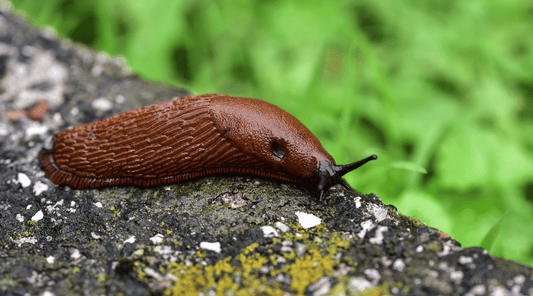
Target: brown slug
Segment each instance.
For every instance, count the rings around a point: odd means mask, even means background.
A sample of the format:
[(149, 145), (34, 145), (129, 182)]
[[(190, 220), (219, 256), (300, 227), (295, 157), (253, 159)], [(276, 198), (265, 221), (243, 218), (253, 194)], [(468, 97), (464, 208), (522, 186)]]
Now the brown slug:
[(58, 184), (68, 185), (77, 189), (106, 187), (118, 185), (131, 185), (147, 187), (178, 182), (215, 174), (242, 174), (268, 178), (286, 182), (314, 186), (320, 193), (320, 201), (325, 191), (338, 183), (348, 189), (352, 188), (342, 179), (343, 175), (378, 157), (373, 155), (354, 163), (346, 165), (336, 165), (331, 155), (325, 151), (317, 138), (297, 119), (278, 107), (261, 100), (228, 96), (216, 94), (183, 97), (172, 101), (147, 106), (92, 123), (77, 126), (54, 135), (54, 150), (42, 152), (41, 166), (50, 180)]

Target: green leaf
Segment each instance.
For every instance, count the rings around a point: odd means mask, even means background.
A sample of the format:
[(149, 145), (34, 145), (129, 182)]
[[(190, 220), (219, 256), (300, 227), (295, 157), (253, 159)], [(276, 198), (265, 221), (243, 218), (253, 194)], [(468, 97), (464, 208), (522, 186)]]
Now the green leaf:
[(395, 168), (418, 172), (420, 173), (427, 174), (427, 170), (421, 166), (415, 163), (407, 161), (396, 161), (392, 163), (391, 162), (391, 166)]
[(481, 247), (486, 250), (490, 252), (491, 249), (497, 237), (500, 232), (502, 223), (508, 214), (510, 212), (507, 210), (506, 212), (498, 222), (490, 229), (481, 243)]
[(499, 145), (500, 143), (494, 134), (476, 124), (471, 120), (466, 119), (457, 123), (449, 132), (446, 137), (439, 146), (438, 156), (439, 164), (436, 169), (439, 179), (440, 186), (456, 189), (462, 191), (466, 191), (473, 188), (485, 186), (491, 186), (494, 182), (493, 177), (495, 169), (495, 155), (500, 155)]

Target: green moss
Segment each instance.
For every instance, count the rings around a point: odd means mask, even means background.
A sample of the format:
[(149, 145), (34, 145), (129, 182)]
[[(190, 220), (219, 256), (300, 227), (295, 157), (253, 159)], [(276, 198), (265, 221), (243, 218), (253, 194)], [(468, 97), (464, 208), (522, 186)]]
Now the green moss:
[(433, 243), (429, 245), (428, 248), (428, 249), (433, 251), (436, 252), (441, 251), (441, 247), (440, 245), (436, 243)]
[(400, 215), (399, 218), (404, 221), (410, 224), (414, 227), (426, 226), (425, 224), (418, 219), (414, 217), (402, 215)]
[(4, 291), (11, 287), (15, 286), (17, 283), (18, 282), (10, 278), (5, 278), (0, 280), (0, 290)]

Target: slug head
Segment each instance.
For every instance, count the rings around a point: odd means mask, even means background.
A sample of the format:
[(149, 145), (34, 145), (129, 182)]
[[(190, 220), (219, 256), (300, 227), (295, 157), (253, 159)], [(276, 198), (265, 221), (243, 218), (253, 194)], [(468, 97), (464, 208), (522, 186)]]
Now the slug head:
[(342, 179), (343, 175), (371, 160), (376, 159), (375, 155), (354, 163), (346, 165), (335, 165), (334, 159), (322, 146), (316, 136), (296, 118), (278, 107), (269, 103), (256, 99), (211, 95), (211, 116), (216, 127), (232, 145), (247, 155), (251, 155), (265, 165), (262, 169), (270, 173), (271, 177), (279, 179), (309, 184), (310, 183), (316, 184), (321, 200), (324, 193), (332, 186), (340, 184), (347, 188), (351, 187)]
[(221, 96), (210, 98), (211, 116), (216, 127), (231, 144), (245, 154), (253, 157), (263, 163), (258, 165), (261, 169), (271, 173), (271, 177), (298, 182), (307, 183), (314, 178), (319, 167), (319, 162), (323, 160), (334, 162), (333, 158), (325, 151), (318, 140), (298, 119), (276, 106), (258, 99)]

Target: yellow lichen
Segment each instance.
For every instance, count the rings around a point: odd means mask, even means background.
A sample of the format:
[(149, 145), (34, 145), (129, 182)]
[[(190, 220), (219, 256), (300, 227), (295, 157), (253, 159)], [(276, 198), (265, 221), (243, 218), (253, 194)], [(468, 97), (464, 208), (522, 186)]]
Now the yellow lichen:
[(331, 256), (322, 257), (319, 250), (313, 249), (302, 258), (297, 258), (293, 264), (288, 265), (283, 268), (284, 272), (290, 275), (292, 279), (291, 284), (289, 289), (294, 291), (299, 295), (303, 295), (303, 293), (308, 286), (316, 281), (326, 275), (331, 275), (334, 267)]
[(372, 287), (370, 287), (364, 290), (357, 293), (357, 295), (366, 296), (388, 296), (390, 295), (389, 290), (389, 286), (388, 284), (384, 284), (384, 285)]
[(223, 274), (229, 274), (234, 272), (235, 271), (235, 267), (230, 264), (229, 265), (229, 260), (231, 260), (231, 257), (227, 257), (227, 258), (217, 262), (214, 267), (214, 271), (216, 276), (220, 276)]
[(205, 287), (211, 287), (213, 283), (209, 279), (205, 277), (202, 273), (201, 265), (198, 264), (184, 269), (182, 269), (183, 273), (179, 272), (180, 273), (174, 275), (179, 276), (179, 278), (171, 289), (166, 291), (165, 295), (171, 295), (175, 296), (182, 295), (198, 295), (199, 292), (204, 290)]
[[(293, 242), (291, 250), (281, 253), (268, 252), (266, 257), (257, 251), (259, 244), (254, 243), (242, 249), (240, 253), (233, 259), (240, 262), (240, 266), (231, 266), (232, 257), (228, 257), (213, 264), (205, 266), (199, 263), (187, 266), (182, 262), (169, 264), (165, 269), (177, 277), (171, 288), (165, 292), (165, 295), (196, 295), (201, 292), (205, 294), (214, 292), (218, 295), (281, 295), (286, 290), (297, 295), (303, 295), (309, 285), (317, 281), (324, 276), (332, 276), (334, 268), (341, 263), (334, 258), (338, 253), (340, 248), (349, 248), (351, 240), (345, 240), (341, 234), (332, 233), (329, 239), (325, 228), (319, 227), (313, 230), (307, 230), (294, 226), (302, 236), (297, 238), (294, 234), (288, 232), (283, 234), (281, 238), (273, 239), (272, 245), (277, 245), (291, 237)], [(280, 274), (291, 277), (291, 283), (289, 287), (273, 279)], [(199, 251), (193, 255), (197, 258), (205, 258), (206, 254)], [(345, 288), (340, 286), (335, 288), (336, 292), (346, 293)], [(305, 244), (305, 250), (299, 250), (298, 245)], [(278, 258), (283, 258), (282, 264), (278, 262)], [(302, 243), (294, 243), (296, 241), (302, 241)], [(261, 269), (268, 266), (268, 269)]]
[(263, 266), (264, 264), (268, 262), (268, 259), (267, 259), (259, 254), (255, 253), (257, 254), (255, 254), (251, 256), (246, 256), (242, 254), (237, 255), (237, 260), (241, 261), (243, 272), (243, 276), (248, 277), (253, 270), (257, 270)]
[(229, 276), (224, 276), (224, 277), (220, 279), (217, 283), (215, 290), (216, 291), (216, 295), (221, 295), (236, 294), (234, 293), (227, 293), (230, 291), (237, 291), (238, 289), (238, 285), (233, 281), (233, 277)]

